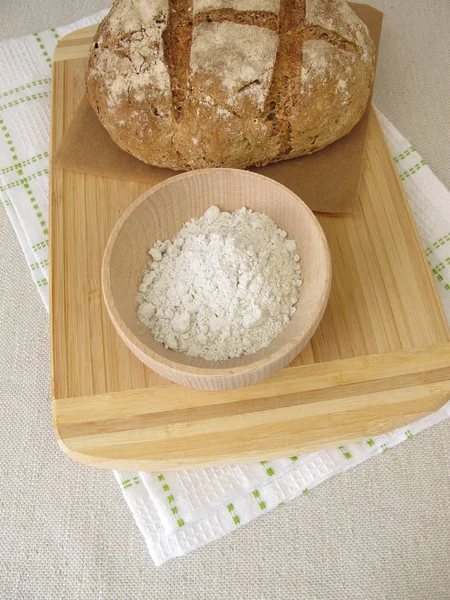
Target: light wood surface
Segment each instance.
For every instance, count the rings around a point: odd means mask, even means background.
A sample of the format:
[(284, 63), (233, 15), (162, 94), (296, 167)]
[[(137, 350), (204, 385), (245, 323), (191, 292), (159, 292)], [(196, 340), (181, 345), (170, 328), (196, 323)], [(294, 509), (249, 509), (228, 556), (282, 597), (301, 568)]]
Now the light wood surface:
[[(146, 189), (146, 185), (52, 169), (51, 180), (51, 316), (53, 412), (55, 432), (64, 451), (75, 460), (96, 466), (151, 470), (247, 461), (299, 453), (386, 431), (423, 416), (444, 403), (450, 391), (450, 337), (417, 233), (376, 117), (371, 112), (358, 207), (354, 215), (318, 217), (328, 239), (333, 265), (333, 282), (328, 306), (317, 332), (299, 356), (290, 365), (267, 380), (250, 387), (224, 392), (199, 391), (168, 383), (135, 358), (113, 329), (101, 296), (101, 264), (106, 242), (121, 213)], [(52, 151), (56, 150), (84, 93), (85, 49), (61, 40), (63, 54), (57, 49), (53, 68)], [(87, 32), (70, 35), (87, 49)]]
[[(277, 182), (257, 174), (235, 169), (206, 169), (174, 176), (148, 190), (126, 210), (114, 228), (105, 250), (102, 273), (103, 294), (108, 312), (117, 331), (130, 350), (146, 365), (169, 380), (191, 387), (210, 390), (222, 390), (250, 385), (268, 377), (291, 361), (308, 342), (315, 331), (325, 310), (330, 291), (331, 279), (331, 262), (329, 250), (322, 228), (311, 210), (292, 192)], [(156, 341), (137, 316), (137, 291), (149, 259), (148, 250), (158, 240), (170, 239), (176, 235), (186, 221), (200, 216), (213, 204), (222, 210), (232, 212), (244, 207), (267, 215), (296, 242), (301, 259), (303, 283), (295, 314), (281, 334), (268, 346), (255, 353), (231, 360), (213, 361), (193, 357), (167, 349)]]

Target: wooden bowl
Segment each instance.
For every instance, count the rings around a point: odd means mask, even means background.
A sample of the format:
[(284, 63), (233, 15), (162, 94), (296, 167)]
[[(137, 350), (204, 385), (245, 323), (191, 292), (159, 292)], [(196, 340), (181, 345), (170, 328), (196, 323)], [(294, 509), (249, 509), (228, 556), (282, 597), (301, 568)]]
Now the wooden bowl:
[[(321, 226), (311, 211), (299, 197), (282, 185), (266, 177), (249, 172), (232, 169), (206, 169), (181, 174), (164, 181), (143, 194), (125, 211), (114, 228), (106, 247), (103, 261), (102, 280), (104, 299), (109, 315), (119, 335), (132, 352), (146, 365), (166, 378), (189, 387), (213, 390), (221, 390), (249, 385), (267, 377), (290, 362), (305, 346), (318, 326), (328, 300), (331, 282), (331, 261), (327, 242)], [(200, 217), (212, 204), (231, 212), (244, 206), (267, 215), (297, 243), (301, 260), (303, 279), (296, 313), (282, 333), (268, 346), (253, 354), (223, 361), (212, 361), (192, 357), (167, 349), (154, 339), (150, 331), (137, 317), (137, 291), (149, 260), (148, 251), (156, 240), (173, 238), (187, 220)]]

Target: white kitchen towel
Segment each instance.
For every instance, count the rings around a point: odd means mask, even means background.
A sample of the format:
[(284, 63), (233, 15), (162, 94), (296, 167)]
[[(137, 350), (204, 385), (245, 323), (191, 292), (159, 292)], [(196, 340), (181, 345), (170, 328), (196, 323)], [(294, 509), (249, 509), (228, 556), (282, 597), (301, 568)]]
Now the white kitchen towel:
[(48, 246), (49, 242), (48, 219), (48, 190), (51, 59), (58, 40), (74, 30), (96, 23), (106, 14), (106, 10), (72, 24), (36, 34), (0, 42), (0, 199), (15, 230), (43, 302), (48, 310)]
[[(253, 464), (167, 473), (114, 472), (116, 479), (144, 537), (153, 560), (157, 565), (202, 546), (228, 533), (286, 501), (306, 493), (321, 482), (362, 462), (412, 437), (421, 431), (450, 417), (450, 402), (439, 411), (405, 428), (343, 447), (307, 455)], [(59, 38), (76, 29), (98, 21), (105, 13), (99, 13), (73, 24), (23, 38), (0, 42), (0, 197), (18, 237), (44, 304), (48, 307), (48, 155), (50, 99), (51, 56)], [(383, 115), (378, 114), (419, 230), (424, 249), (434, 275), (448, 321), (450, 321), (450, 193), (433, 174), (422, 158)]]

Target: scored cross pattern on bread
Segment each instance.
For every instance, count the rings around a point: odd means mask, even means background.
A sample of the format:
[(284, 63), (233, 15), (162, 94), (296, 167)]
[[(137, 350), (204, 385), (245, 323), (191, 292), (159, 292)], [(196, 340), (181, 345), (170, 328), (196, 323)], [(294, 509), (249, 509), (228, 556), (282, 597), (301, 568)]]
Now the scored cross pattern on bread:
[(148, 163), (178, 169), (218, 166), (244, 167), (264, 164), (316, 151), (349, 132), (362, 116), (370, 94), (374, 71), (374, 48), (366, 27), (344, 0), (116, 0), (109, 14), (99, 27), (91, 53), (87, 78), (88, 97), (110, 135), (122, 148)]

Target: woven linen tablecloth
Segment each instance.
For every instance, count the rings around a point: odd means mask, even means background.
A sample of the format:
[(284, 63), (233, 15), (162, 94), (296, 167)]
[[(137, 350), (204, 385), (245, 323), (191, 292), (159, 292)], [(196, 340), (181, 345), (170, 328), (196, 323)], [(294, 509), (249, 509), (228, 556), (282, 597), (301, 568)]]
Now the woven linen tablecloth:
[[(321, 482), (378, 454), (450, 416), (450, 404), (433, 415), (400, 430), (343, 447), (313, 454), (248, 465), (171, 473), (143, 473), (115, 472), (116, 479), (144, 537), (153, 560), (158, 564), (197, 548), (230, 532), (288, 500), (306, 493)], [(48, 307), (48, 147), (51, 57), (57, 40), (71, 31), (99, 20), (100, 14), (70, 25), (30, 36), (0, 43), (0, 197), (16, 233), (44, 304)], [(433, 271), (446, 314), (450, 318), (450, 195), (415, 150), (383, 116), (379, 115), (390, 148), (414, 215), (425, 251)]]

